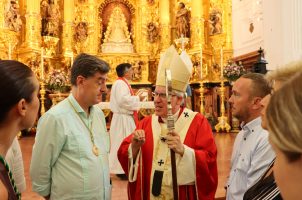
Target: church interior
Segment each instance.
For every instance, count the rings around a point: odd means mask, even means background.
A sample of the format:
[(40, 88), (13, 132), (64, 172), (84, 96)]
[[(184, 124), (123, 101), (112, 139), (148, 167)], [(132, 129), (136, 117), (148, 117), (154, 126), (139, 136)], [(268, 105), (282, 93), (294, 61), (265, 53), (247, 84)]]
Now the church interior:
[[(17, 60), (27, 65), (34, 71), (40, 82), (40, 106), (39, 117), (44, 114), (47, 110), (68, 96), (70, 89), (69, 76), (71, 67), (75, 58), (81, 53), (91, 54), (108, 62), (110, 66), (107, 82), (108, 92), (102, 96), (102, 101), (100, 105), (106, 116), (107, 128), (109, 128), (112, 115), (109, 108), (110, 90), (113, 83), (117, 78), (115, 67), (121, 63), (131, 63), (134, 73), (130, 82), (135, 92), (145, 92), (147, 98), (139, 113), (140, 118), (153, 113), (152, 100), (152, 92), (155, 86), (157, 70), (161, 54), (173, 44), (179, 53), (185, 50), (189, 55), (193, 65), (193, 70), (190, 80), (190, 85), (192, 93), (187, 104), (194, 111), (202, 113), (208, 120), (211, 125), (218, 151), (217, 157), (219, 181), (215, 199), (225, 199), (224, 184), (228, 175), (229, 171), (232, 148), (236, 135), (240, 128), (240, 121), (232, 116), (231, 108), (228, 101), (231, 95), (232, 83), (242, 74), (248, 72), (257, 72), (262, 73), (276, 69), (284, 63), (302, 58), (302, 3), (298, 0), (293, 0), (285, 3), (281, 0), (132, 0), (0, 0), (0, 60)], [(23, 155), (27, 188), (21, 199), (28, 200), (43, 199), (32, 191), (29, 175), (29, 169), (32, 147), (34, 142), (35, 126), (19, 135), (19, 140)], [(126, 192), (127, 182), (118, 179), (113, 177), (113, 199), (127, 199)], [(233, 72), (236, 67), (239, 72)]]

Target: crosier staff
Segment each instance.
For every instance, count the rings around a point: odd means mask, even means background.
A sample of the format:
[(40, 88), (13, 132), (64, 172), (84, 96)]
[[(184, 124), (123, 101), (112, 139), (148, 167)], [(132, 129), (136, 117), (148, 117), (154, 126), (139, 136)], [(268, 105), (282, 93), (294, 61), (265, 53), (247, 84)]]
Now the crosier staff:
[[(170, 69), (166, 69), (165, 72), (166, 85), (167, 103), (168, 112), (167, 115), (167, 125), (168, 133), (171, 134), (174, 130), (174, 120), (172, 112), (171, 98), (172, 96), (172, 78)], [(173, 194), (174, 200), (178, 200), (178, 189), (177, 180), (176, 163), (175, 152), (171, 149), (170, 148), (171, 162), (172, 176)]]

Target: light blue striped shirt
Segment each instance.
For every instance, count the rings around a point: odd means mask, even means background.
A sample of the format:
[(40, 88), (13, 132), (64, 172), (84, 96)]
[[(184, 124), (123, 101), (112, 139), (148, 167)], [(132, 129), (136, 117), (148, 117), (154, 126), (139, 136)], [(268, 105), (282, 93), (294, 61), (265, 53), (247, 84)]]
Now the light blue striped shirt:
[(245, 192), (252, 186), (253, 186), (258, 179), (265, 171), (269, 165), (275, 157), (275, 155), (268, 141), (268, 132), (264, 130), (261, 126), (261, 118), (259, 117), (243, 126), (242, 129), (237, 136), (234, 143), (231, 161), (231, 169), (229, 178), (226, 184), (227, 190), (227, 200), (242, 200)]
[[(111, 190), (108, 159), (109, 145), (109, 136), (107, 132), (104, 115), (102, 111), (96, 106), (91, 106), (89, 117), (83, 110), (72, 95), (68, 95), (70, 96), (52, 108), (41, 117), (38, 123), (36, 139), (34, 144), (30, 170), (31, 179), (32, 179), (33, 190), (43, 196), (51, 195), (51, 199), (70, 200), (91, 199), (100, 200), (105, 200), (110, 199)], [(92, 123), (92, 130), (96, 146), (99, 148), (100, 155), (98, 157), (92, 153), (92, 143), (89, 132), (79, 117), (78, 113), (84, 121), (90, 127)], [(73, 109), (68, 100), (72, 103), (75, 109)]]

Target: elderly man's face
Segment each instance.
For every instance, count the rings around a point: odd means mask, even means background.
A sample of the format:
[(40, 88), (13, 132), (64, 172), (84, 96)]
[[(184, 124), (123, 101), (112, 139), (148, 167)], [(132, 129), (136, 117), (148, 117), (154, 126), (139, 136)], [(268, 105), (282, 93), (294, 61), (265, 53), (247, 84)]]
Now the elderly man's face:
[[(165, 87), (161, 86), (156, 86), (155, 90), (154, 91), (155, 96), (154, 97), (155, 110), (155, 114), (160, 117), (166, 118), (167, 116), (167, 102), (166, 91)], [(177, 97), (176, 95), (172, 95), (171, 101), (172, 109), (172, 113), (174, 114), (179, 110), (181, 103), (183, 99), (182, 97)]]

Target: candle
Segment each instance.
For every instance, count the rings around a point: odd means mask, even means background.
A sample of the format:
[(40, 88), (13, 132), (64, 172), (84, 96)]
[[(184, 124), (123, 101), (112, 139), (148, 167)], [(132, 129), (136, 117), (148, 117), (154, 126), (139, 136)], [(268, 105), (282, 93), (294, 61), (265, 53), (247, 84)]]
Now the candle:
[(44, 80), (44, 57), (43, 46), (41, 49), (41, 70), (40, 68), (41, 72), (41, 77), (40, 77), (43, 82)]
[(8, 60), (11, 60), (12, 49), (11, 48), (11, 43), (9, 41), (8, 52)]
[(203, 67), (202, 54), (202, 47), (200, 44), (200, 77), (202, 80), (203, 76)]
[(220, 60), (221, 74), (221, 79), (223, 76), (223, 49), (221, 46), (220, 55)]

